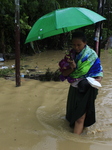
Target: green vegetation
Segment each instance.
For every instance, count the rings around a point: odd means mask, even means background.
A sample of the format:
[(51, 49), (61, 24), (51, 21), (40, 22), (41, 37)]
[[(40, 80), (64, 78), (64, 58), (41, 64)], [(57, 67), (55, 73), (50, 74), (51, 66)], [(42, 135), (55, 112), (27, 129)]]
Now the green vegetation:
[[(41, 74), (35, 71), (37, 70), (33, 69), (28, 69), (33, 71), (33, 73), (27, 74), (23, 73), (24, 74), (24, 78), (35, 79), (35, 80), (46, 81), (60, 81), (59, 75), (60, 77), (60, 72), (58, 68), (56, 71), (51, 71), (49, 67), (44, 74)], [(0, 79), (2, 77), (8, 79), (9, 78), (10, 79), (11, 78), (15, 78), (15, 72), (14, 74), (15, 70), (11, 68), (12, 69), (8, 68), (6, 69), (0, 69)], [(22, 73), (22, 68), (21, 67), (21, 71)]]
[(7, 77), (13, 75), (14, 75), (14, 70), (12, 69), (0, 69), (0, 77)]
[(112, 53), (112, 49), (110, 49), (108, 50), (111, 55)]
[[(36, 20), (45, 14), (50, 12), (56, 9), (67, 7), (84, 7), (92, 10), (97, 11), (97, 9), (98, 1), (96, 0), (53, 0), (20, 0), (20, 38), (21, 36), (20, 45), (21, 53), (26, 54), (36, 53), (37, 52), (48, 49), (62, 49), (66, 47), (68, 42), (70, 38), (70, 34), (69, 33), (55, 36), (38, 41), (33, 42), (33, 44), (27, 43), (29, 44), (24, 44), (26, 38), (32, 26)], [(1, 44), (0, 52), (5, 54), (8, 53), (15, 53), (15, 4), (14, 0), (4, 0), (0, 0), (0, 20), (2, 20), (0, 24), (0, 46)], [(110, 19), (112, 16), (112, 7), (109, 7), (112, 5), (112, 1), (108, 0), (105, 5), (104, 8), (104, 17), (106, 17), (108, 21), (104, 21), (102, 39), (102, 46), (104, 47), (106, 41), (108, 36), (112, 34), (112, 28), (111, 23), (112, 25), (112, 20)], [(93, 46), (94, 42), (94, 29), (95, 27), (96, 26), (92, 25), (87, 27), (85, 31), (88, 36), (88, 42), (90, 46)], [(33, 50), (32, 48), (33, 45)]]
[(38, 72), (33, 72), (32, 74), (28, 74), (24, 76), (24, 78), (35, 79), (35, 80), (46, 81), (60, 81), (60, 77), (58, 76), (60, 76), (60, 72), (58, 68), (56, 71), (51, 71), (49, 67), (47, 70), (46, 68), (46, 72), (41, 74)]
[(60, 76), (60, 71), (59, 70), (53, 71), (55, 72), (51, 71), (49, 68), (47, 69), (45, 74), (39, 76), (39, 80), (42, 81), (60, 81), (59, 74)]

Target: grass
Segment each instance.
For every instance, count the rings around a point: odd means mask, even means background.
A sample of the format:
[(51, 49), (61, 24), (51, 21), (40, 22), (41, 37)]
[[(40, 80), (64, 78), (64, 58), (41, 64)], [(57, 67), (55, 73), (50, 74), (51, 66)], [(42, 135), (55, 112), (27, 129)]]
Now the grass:
[(4, 77), (9, 76), (13, 74), (14, 74), (14, 73), (13, 69), (0, 69), (0, 77)]
[(112, 54), (112, 49), (109, 49), (109, 53)]
[[(58, 68), (56, 71), (51, 71), (49, 67), (47, 70), (46, 68), (46, 72), (43, 74), (37, 74), (37, 72), (32, 73), (34, 74), (29, 75), (25, 75), (25, 78), (36, 79), (36, 80), (45, 81), (60, 81), (59, 75), (60, 77), (60, 72)], [(14, 71), (14, 69), (8, 69), (10, 68), (6, 69), (0, 69), (0, 77), (8, 77), (11, 76), (9, 77), (14, 76), (15, 69)]]

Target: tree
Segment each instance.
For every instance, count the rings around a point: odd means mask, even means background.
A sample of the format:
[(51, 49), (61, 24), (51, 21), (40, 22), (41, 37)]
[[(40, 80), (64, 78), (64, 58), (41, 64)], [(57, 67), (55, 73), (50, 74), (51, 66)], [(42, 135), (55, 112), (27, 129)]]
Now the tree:
[[(68, 7), (84, 7), (90, 9), (94, 11), (97, 11), (97, 7), (98, 1), (96, 0), (20, 0), (20, 26), (21, 48), (20, 48), (22, 53), (30, 53), (30, 50), (32, 53), (32, 50), (30, 44), (24, 44), (26, 38), (32, 26), (36, 21), (39, 18), (47, 13), (48, 13), (56, 9), (58, 9)], [(14, 0), (10, 0), (10, 2), (9, 4), (9, 0), (0, 0), (0, 20), (2, 20), (0, 24), (0, 45), (1, 43), (0, 52), (3, 53), (14, 53), (15, 51), (15, 30), (14, 24), (15, 14), (15, 9)], [(111, 21), (112, 13), (112, 9), (110, 6), (112, 5), (112, 1), (108, 0), (106, 0), (106, 3), (104, 11), (104, 16), (109, 20), (106, 22), (104, 22), (103, 37), (107, 39), (107, 35), (112, 33), (112, 26), (111, 28), (112, 20)], [(37, 45), (37, 42), (41, 49), (49, 48), (50, 43), (52, 42), (51, 48), (57, 47), (57, 49), (59, 48), (62, 38), (62, 36), (66, 36), (67, 35), (59, 35), (54, 37), (53, 37), (46, 39), (45, 39), (42, 41), (37, 41), (35, 45)], [(89, 38), (89, 42), (92, 46), (92, 42), (91, 38), (93, 38), (92, 33), (93, 35), (94, 29), (94, 25), (90, 26), (88, 26), (85, 30)]]
[[(12, 2), (12, 0), (11, 0), (9, 4), (8, 0), (1, 0), (0, 5), (0, 21), (1, 19), (0, 29), (1, 33), (0, 36), (1, 34), (0, 39), (1, 47), (0, 52), (5, 53), (5, 49), (8, 49), (10, 53), (11, 47), (9, 46), (13, 44), (10, 43), (14, 43), (13, 42), (12, 38), (9, 37), (12, 37), (14, 35), (13, 32), (14, 31), (10, 29), (13, 28), (14, 30), (14, 22), (13, 24), (14, 20), (14, 6)], [(10, 9), (7, 9), (8, 8)]]

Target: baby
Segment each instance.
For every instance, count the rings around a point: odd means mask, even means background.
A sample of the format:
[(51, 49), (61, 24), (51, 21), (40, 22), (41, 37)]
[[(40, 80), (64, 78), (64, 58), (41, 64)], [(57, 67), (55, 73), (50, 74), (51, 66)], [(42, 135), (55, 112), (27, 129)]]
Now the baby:
[(69, 63), (74, 60), (73, 59), (73, 58), (71, 53), (67, 53), (64, 58), (65, 59), (63, 59), (59, 62), (60, 70), (60, 71), (65, 70), (70, 68), (70, 67)]

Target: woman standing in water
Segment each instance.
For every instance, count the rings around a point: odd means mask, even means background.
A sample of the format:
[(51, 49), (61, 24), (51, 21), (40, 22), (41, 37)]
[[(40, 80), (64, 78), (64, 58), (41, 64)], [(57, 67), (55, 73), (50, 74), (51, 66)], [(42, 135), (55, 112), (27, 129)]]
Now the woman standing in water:
[(95, 107), (94, 103), (97, 95), (98, 93), (98, 89), (91, 86), (88, 82), (87, 77), (92, 77), (100, 83), (103, 76), (103, 72), (102, 67), (100, 63), (100, 60), (97, 55), (96, 52), (89, 47), (86, 42), (86, 37), (83, 32), (74, 32), (72, 36), (72, 45), (73, 49), (70, 51), (68, 55), (65, 55), (64, 59), (62, 59), (59, 63), (61, 73), (62, 73), (60, 77), (63, 82), (66, 78), (70, 84), (70, 85), (67, 102), (66, 113), (66, 119), (70, 122), (70, 126), (74, 128), (74, 133), (79, 134), (83, 133), (83, 128), (86, 127), (90, 126), (95, 123)]

